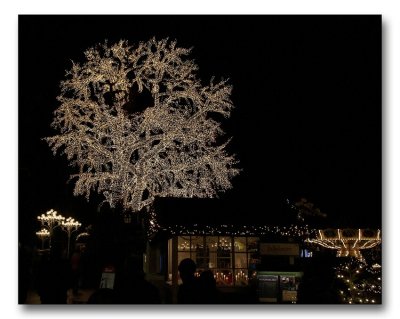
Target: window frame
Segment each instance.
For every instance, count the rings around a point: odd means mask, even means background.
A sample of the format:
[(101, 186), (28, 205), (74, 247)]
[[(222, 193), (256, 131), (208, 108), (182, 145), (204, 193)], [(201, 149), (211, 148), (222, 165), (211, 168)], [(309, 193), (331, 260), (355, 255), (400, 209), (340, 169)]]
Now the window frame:
[[(216, 281), (219, 287), (226, 287), (247, 286), (249, 278), (249, 264), (251, 256), (250, 255), (255, 252), (249, 249), (249, 238), (255, 239), (258, 243), (261, 238), (254, 236), (228, 236), (218, 235), (214, 236), (208, 235), (177, 235), (176, 245), (177, 259), (179, 262), (179, 253), (189, 253), (190, 258), (196, 262), (197, 269), (196, 270), (196, 276), (199, 276), (199, 272), (207, 270), (211, 270), (214, 274), (214, 277), (222, 277), (222, 282), (227, 281), (227, 284), (221, 284), (221, 280)], [(213, 250), (211, 249), (207, 250), (208, 256), (204, 255), (204, 251), (206, 248), (208, 243), (207, 239), (211, 237), (215, 237), (218, 247), (221, 241), (221, 237), (225, 239), (224, 243), (230, 242), (229, 249), (230, 257), (218, 257), (217, 249)], [(236, 251), (235, 242), (235, 238), (245, 239), (244, 243), (245, 245), (245, 250)], [(245, 267), (236, 267), (236, 254), (243, 256), (245, 255)], [(179, 243), (181, 239), (189, 242), (188, 249), (179, 249)], [(229, 258), (230, 267), (219, 267), (218, 261), (222, 261)], [(203, 249), (203, 253), (199, 258), (196, 248), (199, 243), (199, 237), (202, 238), (201, 243), (202, 241), (201, 249)], [(198, 259), (208, 260), (208, 264), (207, 267), (202, 267), (197, 266), (198, 262)], [(215, 257), (215, 267), (210, 267), (211, 261)], [(243, 280), (238, 281), (239, 277)], [(231, 278), (227, 278), (230, 274)], [(206, 264), (203, 261), (203, 266)]]

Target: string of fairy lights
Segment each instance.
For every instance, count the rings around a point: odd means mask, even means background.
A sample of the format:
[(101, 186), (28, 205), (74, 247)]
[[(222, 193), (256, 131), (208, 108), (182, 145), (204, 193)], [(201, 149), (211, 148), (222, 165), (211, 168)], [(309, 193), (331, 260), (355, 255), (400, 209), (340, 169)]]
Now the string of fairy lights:
[(374, 304), (381, 303), (382, 286), (381, 269), (381, 265), (375, 262), (375, 263), (369, 265), (364, 259), (352, 258), (344, 262), (335, 268), (337, 278), (341, 281), (345, 288), (339, 291), (343, 303), (354, 304)]
[(153, 223), (154, 227), (151, 228), (149, 233), (150, 235), (157, 231), (163, 231), (173, 236), (180, 235), (204, 235), (217, 236), (221, 235), (234, 236), (253, 236), (276, 235), (285, 237), (305, 239), (316, 234), (317, 230), (312, 228), (307, 225), (274, 226), (259, 225), (261, 226), (253, 225), (217, 225), (219, 226), (202, 225), (202, 226), (195, 224), (191, 226), (179, 225), (168, 226), (164, 227), (160, 226), (156, 227), (158, 223), (154, 221)]

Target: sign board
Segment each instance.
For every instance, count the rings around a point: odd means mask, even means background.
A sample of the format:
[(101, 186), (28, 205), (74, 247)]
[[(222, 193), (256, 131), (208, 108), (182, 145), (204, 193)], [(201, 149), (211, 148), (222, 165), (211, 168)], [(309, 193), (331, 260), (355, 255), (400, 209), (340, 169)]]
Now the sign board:
[(299, 246), (298, 244), (288, 243), (260, 243), (260, 253), (261, 255), (292, 256), (299, 256)]
[(282, 290), (282, 301), (285, 302), (290, 302), (295, 303), (297, 300), (297, 291), (287, 290)]
[(102, 274), (100, 284), (100, 288), (106, 288), (113, 289), (114, 285), (115, 275), (115, 268), (111, 266), (109, 266), (104, 268)]
[(278, 282), (279, 278), (278, 276), (270, 275), (257, 275), (258, 282), (258, 286), (257, 290), (258, 296), (260, 302), (272, 303), (276, 303), (278, 299), (277, 300), (278, 294)]

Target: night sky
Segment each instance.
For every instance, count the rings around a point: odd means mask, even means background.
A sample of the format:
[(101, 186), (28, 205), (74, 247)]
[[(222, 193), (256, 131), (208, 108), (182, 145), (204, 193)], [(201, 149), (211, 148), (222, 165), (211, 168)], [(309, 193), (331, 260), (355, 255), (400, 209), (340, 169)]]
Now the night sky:
[[(95, 196), (89, 204), (83, 197), (72, 196), (73, 184), (67, 182), (69, 174), (73, 172), (65, 157), (52, 155), (51, 150), (41, 138), (57, 134), (50, 127), (54, 110), (58, 107), (59, 82), (63, 80), (65, 71), (71, 67), (70, 60), (83, 61), (83, 50), (108, 39), (111, 43), (125, 38), (132, 44), (154, 37), (176, 39), (180, 47), (194, 47), (191, 56), (199, 66), (198, 75), (206, 84), (213, 75), (216, 79), (229, 78), (233, 88), (232, 100), (235, 108), (230, 119), (223, 123), (228, 136), (233, 136), (231, 149), (239, 157), (242, 174), (233, 180), (234, 188), (221, 196), (224, 205), (219, 213), (228, 220), (234, 221), (246, 216), (248, 224), (254, 219), (267, 223), (274, 222), (274, 217), (281, 214), (285, 199), (307, 198), (327, 214), (332, 225), (377, 228), (381, 226), (382, 211), (381, 184), (382, 111), (381, 102), (381, 16), (20, 16), (19, 21), (19, 222), (20, 240), (28, 240), (40, 226), (34, 218), (52, 208), (58, 210), (62, 215), (75, 217), (87, 225), (95, 219), (100, 198)], [(191, 213), (196, 217), (201, 213), (194, 209)]]

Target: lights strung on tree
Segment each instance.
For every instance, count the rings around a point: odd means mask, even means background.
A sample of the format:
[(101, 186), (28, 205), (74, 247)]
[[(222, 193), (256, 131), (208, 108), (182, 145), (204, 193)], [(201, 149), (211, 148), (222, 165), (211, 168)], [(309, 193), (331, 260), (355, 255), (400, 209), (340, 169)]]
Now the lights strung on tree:
[[(152, 205), (155, 197), (215, 197), (218, 192), (231, 188), (231, 178), (239, 173), (236, 156), (228, 154), (225, 148), (227, 144), (218, 142), (223, 134), (220, 122), (215, 119), (216, 113), (228, 119), (233, 106), (230, 97), (232, 87), (224, 80), (216, 83), (212, 78), (209, 85), (203, 85), (196, 76), (197, 66), (193, 61), (186, 58), (191, 49), (181, 48), (166, 39), (159, 41), (153, 38), (134, 47), (123, 41), (110, 45), (106, 42), (85, 51), (85, 60), (82, 64), (74, 63), (61, 84), (61, 93), (58, 99), (61, 104), (55, 112), (53, 127), (59, 130), (60, 134), (46, 139), (54, 153), (63, 152), (72, 165), (78, 168), (78, 172), (71, 176), (75, 181), (74, 195), (85, 195), (88, 200), (91, 192), (96, 191), (104, 196), (104, 201), (115, 207), (119, 202), (126, 211), (137, 212)], [(149, 96), (147, 104), (140, 106), (140, 99)]]
[(148, 210), (148, 223), (147, 232), (149, 239), (153, 235), (158, 231), (160, 230), (160, 225), (158, 222), (156, 213), (153, 207), (149, 207)]
[(342, 281), (347, 288), (346, 290), (341, 290), (340, 294), (343, 302), (351, 304), (380, 303), (382, 290), (380, 281), (381, 268), (368, 265), (366, 261), (355, 258), (351, 258), (350, 261), (343, 262), (342, 264), (335, 268), (336, 272), (337, 278)]

